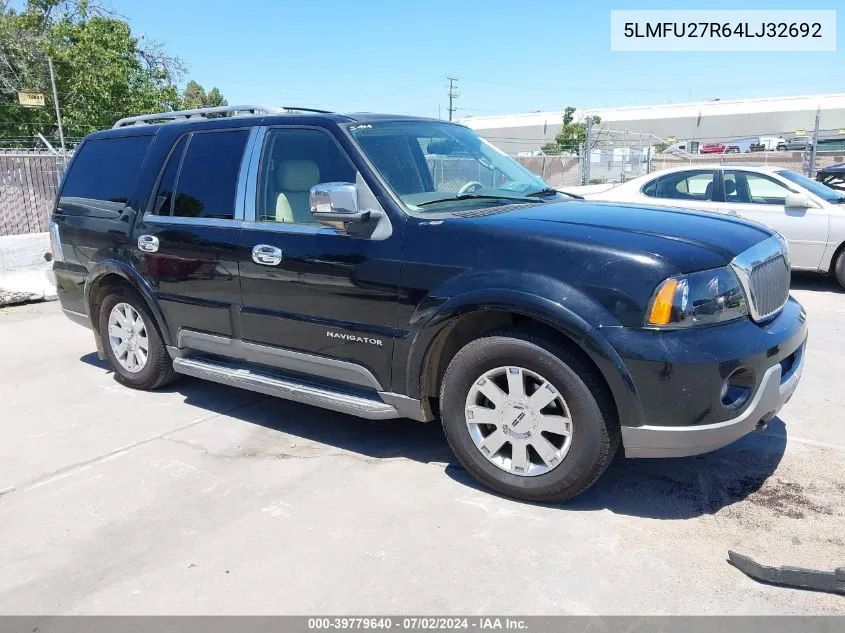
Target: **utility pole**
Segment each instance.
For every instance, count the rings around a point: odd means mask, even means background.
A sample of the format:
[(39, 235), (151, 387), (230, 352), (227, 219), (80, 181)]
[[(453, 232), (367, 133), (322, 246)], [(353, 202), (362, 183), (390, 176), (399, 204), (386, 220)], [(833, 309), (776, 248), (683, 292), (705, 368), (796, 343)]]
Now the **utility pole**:
[(63, 159), (65, 164), (67, 164), (67, 159), (63, 129), (59, 103), (52, 60), (48, 56), (48, 64), (50, 75), (54, 103), (56, 114)]
[(821, 108), (819, 104), (816, 114), (812, 146), (810, 148), (810, 157), (807, 172), (808, 177), (813, 178), (815, 177), (816, 165), (816, 156), (820, 123), (820, 114)]
[(453, 114), (457, 108), (453, 104), (453, 100), (459, 97), (459, 93), (457, 92), (455, 83), (459, 80), (453, 77), (446, 77), (449, 81), (449, 88), (448, 93), (449, 105), (448, 109), (449, 117), (448, 116), (449, 121), (453, 121)]

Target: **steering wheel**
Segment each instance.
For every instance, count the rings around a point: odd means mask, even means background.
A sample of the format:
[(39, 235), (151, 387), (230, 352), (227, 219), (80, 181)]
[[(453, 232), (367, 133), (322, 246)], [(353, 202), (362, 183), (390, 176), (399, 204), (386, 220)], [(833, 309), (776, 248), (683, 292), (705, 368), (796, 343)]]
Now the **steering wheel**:
[(466, 183), (458, 190), (457, 195), (460, 196), (468, 193), (472, 193), (481, 189), (484, 188), (484, 184), (477, 181), (471, 181)]

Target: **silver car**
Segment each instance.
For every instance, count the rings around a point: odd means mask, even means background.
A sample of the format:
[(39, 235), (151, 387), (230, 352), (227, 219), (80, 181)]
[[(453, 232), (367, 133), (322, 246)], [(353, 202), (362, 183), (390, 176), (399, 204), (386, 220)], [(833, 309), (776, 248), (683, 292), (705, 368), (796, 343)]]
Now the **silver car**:
[(779, 151), (803, 151), (810, 148), (813, 143), (812, 139), (808, 137), (794, 137), (786, 141), (778, 144), (776, 149)]
[(791, 170), (775, 167), (741, 166), (709, 166), (705, 168), (678, 168), (660, 171), (616, 185), (567, 188), (566, 191), (580, 194), (588, 199), (670, 206), (709, 211), (738, 216), (765, 224), (780, 233), (787, 241), (793, 269), (835, 275), (840, 284), (845, 288), (845, 194)]

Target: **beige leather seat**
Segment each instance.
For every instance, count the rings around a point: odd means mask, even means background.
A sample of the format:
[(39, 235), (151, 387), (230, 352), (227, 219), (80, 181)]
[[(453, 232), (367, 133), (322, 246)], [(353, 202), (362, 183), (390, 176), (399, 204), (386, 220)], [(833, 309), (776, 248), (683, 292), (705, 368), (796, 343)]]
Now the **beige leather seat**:
[(308, 160), (285, 160), (278, 163), (274, 170), (274, 175), (276, 186), (275, 220), (279, 222), (300, 223), (313, 223), (314, 219), (310, 211), (309, 192), (312, 187), (320, 182), (320, 173), (317, 164)]

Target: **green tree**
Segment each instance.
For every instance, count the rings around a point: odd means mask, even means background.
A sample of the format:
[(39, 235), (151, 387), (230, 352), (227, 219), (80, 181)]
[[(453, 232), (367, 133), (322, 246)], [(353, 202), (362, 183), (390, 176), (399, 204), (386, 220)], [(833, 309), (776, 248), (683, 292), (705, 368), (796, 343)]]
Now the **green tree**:
[(228, 105), (227, 101), (222, 95), (217, 87), (212, 88), (207, 94), (203, 87), (195, 81), (192, 80), (188, 82), (182, 96), (182, 107), (188, 109), (224, 106)]
[[(121, 117), (172, 109), (180, 104), (176, 83), (185, 70), (185, 64), (178, 58), (167, 55), (160, 44), (134, 35), (125, 20), (85, 0), (30, 0), (21, 11), (15, 11), (6, 0), (0, 0), (0, 143), (8, 145), (36, 145), (36, 133), (55, 137), (57, 128), (47, 63), (48, 57), (53, 60), (66, 138), (78, 138), (96, 129), (108, 127)], [(20, 89), (43, 92), (48, 102), (46, 108), (22, 108), (17, 102), (17, 93)]]
[[(546, 153), (571, 153), (580, 154), (581, 149), (586, 140), (586, 121), (574, 121), (575, 108), (571, 106), (567, 106), (564, 111), (562, 123), (562, 129), (558, 132), (553, 141), (542, 146), (540, 149)], [(592, 115), (593, 126), (600, 124), (601, 120), (599, 116)], [(595, 147), (598, 137), (598, 130), (594, 127), (594, 139), (591, 145)]]

